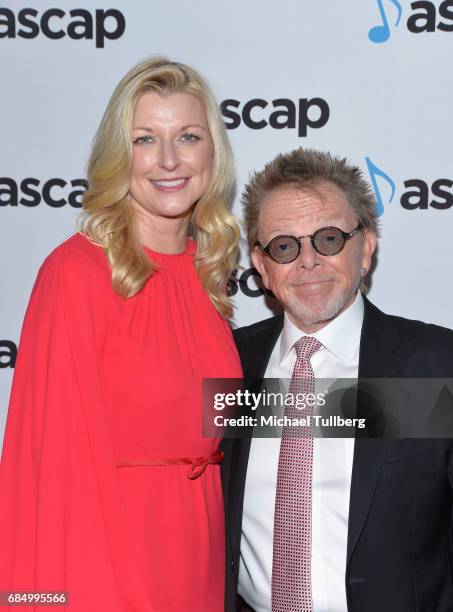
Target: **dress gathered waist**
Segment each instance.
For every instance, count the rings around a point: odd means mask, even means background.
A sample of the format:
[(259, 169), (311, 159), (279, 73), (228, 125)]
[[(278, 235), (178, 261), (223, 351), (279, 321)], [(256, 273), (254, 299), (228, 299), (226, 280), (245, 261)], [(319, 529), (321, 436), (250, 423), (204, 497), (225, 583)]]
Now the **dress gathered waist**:
[(186, 457), (178, 458), (162, 458), (140, 459), (130, 459), (120, 460), (116, 463), (116, 467), (122, 468), (127, 467), (152, 466), (191, 465), (186, 476), (190, 479), (196, 479), (203, 473), (209, 464), (221, 464), (224, 458), (224, 453), (221, 451), (217, 451), (208, 457), (204, 457), (190, 458)]

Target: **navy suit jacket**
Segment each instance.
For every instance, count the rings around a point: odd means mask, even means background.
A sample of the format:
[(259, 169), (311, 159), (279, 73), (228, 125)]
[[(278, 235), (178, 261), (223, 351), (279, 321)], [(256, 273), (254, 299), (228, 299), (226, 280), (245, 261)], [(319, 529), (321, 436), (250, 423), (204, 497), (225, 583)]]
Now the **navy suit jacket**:
[[(357, 438), (355, 442), (351, 485), (345, 584), (349, 612), (453, 612), (453, 592), (451, 546), (452, 525), (453, 441), (449, 439), (378, 439)], [(453, 331), (436, 326), (384, 314), (366, 299), (359, 355), (359, 378), (453, 378)], [(225, 456), (222, 468), (226, 523), (226, 612), (237, 612), (237, 586), (240, 552), (242, 512), (250, 442), (249, 438), (223, 440)], [(283, 327), (283, 316), (279, 315), (234, 332), (244, 372), (245, 385), (250, 388), (256, 380), (263, 378), (271, 353)]]

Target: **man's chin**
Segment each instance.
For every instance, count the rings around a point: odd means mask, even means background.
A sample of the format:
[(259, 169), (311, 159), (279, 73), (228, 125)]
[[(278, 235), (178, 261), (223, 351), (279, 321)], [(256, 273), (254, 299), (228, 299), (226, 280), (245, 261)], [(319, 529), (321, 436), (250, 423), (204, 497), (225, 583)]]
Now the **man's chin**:
[(300, 302), (296, 305), (297, 307), (289, 310), (290, 317), (301, 329), (310, 329), (315, 327), (320, 328), (324, 326), (336, 317), (344, 310), (345, 304), (344, 300), (340, 301), (334, 301), (328, 305), (324, 304), (322, 308), (319, 307), (307, 308), (300, 309)]

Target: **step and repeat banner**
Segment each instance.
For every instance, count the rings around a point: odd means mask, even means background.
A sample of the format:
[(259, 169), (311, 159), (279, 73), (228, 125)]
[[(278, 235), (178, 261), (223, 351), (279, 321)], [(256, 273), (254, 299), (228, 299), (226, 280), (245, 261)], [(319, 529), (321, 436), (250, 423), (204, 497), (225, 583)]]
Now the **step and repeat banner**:
[[(369, 296), (384, 311), (453, 327), (453, 124), (451, 118), (453, 35), (453, 1), (351, 0), (337, 2), (238, 0), (155, 1), (131, 0), (41, 0), (37, 2), (0, 2), (0, 135), (0, 445), (2, 437), (21, 324), (34, 279), (46, 254), (73, 233), (86, 184), (85, 169), (91, 142), (115, 83), (135, 64), (151, 55), (161, 55), (193, 65), (208, 79), (218, 98), (235, 155), (237, 178), (234, 212), (241, 218), (240, 195), (251, 171), (261, 167), (278, 153), (301, 146), (327, 150), (348, 158), (363, 169), (375, 192), (382, 233)], [(234, 325), (245, 325), (269, 316), (275, 306), (263, 290), (242, 240), (241, 265), (230, 287), (237, 307)]]

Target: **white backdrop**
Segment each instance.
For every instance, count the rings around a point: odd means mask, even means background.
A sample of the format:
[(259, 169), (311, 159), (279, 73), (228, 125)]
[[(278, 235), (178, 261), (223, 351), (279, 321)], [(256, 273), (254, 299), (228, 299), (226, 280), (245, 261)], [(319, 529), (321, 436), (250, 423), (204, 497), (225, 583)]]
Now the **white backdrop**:
[[(453, 76), (453, 0), (420, 3), (397, 0), (347, 0), (340, 2), (314, 2), (306, 0), (231, 0), (227, 3), (211, 0), (156, 0), (152, 2), (107, 0), (43, 0), (36, 2), (0, 2), (0, 137), (0, 441), (2, 435), (13, 368), (14, 347), (18, 343), (23, 315), (38, 268), (49, 251), (73, 233), (81, 187), (92, 138), (114, 86), (133, 64), (155, 53), (193, 65), (209, 80), (220, 102), (230, 100), (224, 115), (229, 131), (237, 166), (237, 195), (233, 210), (240, 216), (239, 195), (251, 169), (260, 168), (277, 153), (305, 145), (347, 156), (367, 172), (382, 205), (381, 224), (382, 236), (369, 297), (385, 311), (453, 327), (451, 255), (453, 222), (453, 188), (451, 99)], [(235, 325), (248, 324), (271, 314), (259, 293), (244, 245), (237, 289)], [(268, 124), (272, 111), (295, 109), (294, 126), (277, 129)], [(307, 104), (310, 126), (304, 131)]]

